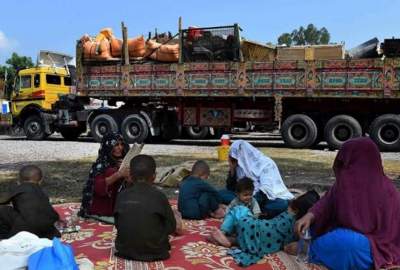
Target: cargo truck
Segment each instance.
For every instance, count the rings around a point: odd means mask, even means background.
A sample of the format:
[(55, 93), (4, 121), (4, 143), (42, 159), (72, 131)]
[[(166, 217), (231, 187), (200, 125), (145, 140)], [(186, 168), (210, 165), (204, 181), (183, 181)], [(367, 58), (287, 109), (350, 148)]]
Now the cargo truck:
[[(168, 63), (130, 58), (127, 43), (127, 28), (123, 26), (122, 56), (118, 59), (92, 60), (83, 58), (83, 41), (77, 41), (76, 58), (76, 86), (69, 94), (60, 97), (47, 112), (40, 110), (31, 111), (19, 120), (30, 139), (41, 139), (54, 129), (61, 130), (66, 138), (76, 138), (88, 126), (95, 140), (99, 141), (105, 133), (112, 131), (119, 132), (131, 143), (159, 138), (167, 140), (179, 137), (183, 129), (206, 128), (212, 127), (218, 131), (250, 122), (259, 125), (266, 125), (279, 129), (286, 145), (295, 148), (309, 148), (325, 140), (330, 148), (337, 149), (348, 139), (359, 136), (370, 136), (383, 151), (400, 151), (400, 58), (340, 59), (321, 60), (309, 59), (293, 61), (287, 60), (252, 61), (243, 57), (240, 39), (240, 29), (237, 24), (229, 26), (196, 28), (196, 30), (179, 28), (178, 41), (180, 48), (178, 62)], [(91, 110), (84, 109), (92, 98), (105, 100), (111, 105), (119, 103), (124, 105), (114, 109), (102, 108)], [(35, 119), (36, 133), (29, 131), (29, 120)], [(67, 76), (60, 72), (61, 77)]]

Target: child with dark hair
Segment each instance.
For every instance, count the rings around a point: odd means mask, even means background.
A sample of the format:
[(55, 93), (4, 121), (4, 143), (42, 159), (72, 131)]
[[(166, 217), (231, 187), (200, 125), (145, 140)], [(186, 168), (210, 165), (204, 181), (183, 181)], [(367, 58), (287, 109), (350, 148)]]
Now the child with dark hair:
[(202, 219), (210, 216), (216, 218), (221, 218), (226, 214), (223, 208), (220, 204), (220, 199), (218, 191), (208, 183), (205, 181), (209, 178), (210, 170), (208, 165), (205, 161), (199, 160), (192, 167), (191, 175), (185, 178), (180, 185), (178, 201), (178, 209), (184, 219)]
[(227, 209), (226, 210), (227, 215), (234, 206), (241, 205), (248, 207), (250, 209), (254, 216), (258, 216), (261, 212), (259, 205), (257, 201), (253, 196), (254, 188), (253, 180), (247, 177), (244, 177), (237, 182), (236, 187), (236, 198), (232, 200)]
[[(290, 202), (288, 210), (271, 219), (266, 219), (261, 214), (259, 218), (254, 217), (250, 210), (246, 207), (240, 205), (235, 207), (231, 210), (235, 219), (232, 226), (232, 230), (236, 235), (235, 242), (239, 249), (231, 250), (230, 254), (240, 266), (247, 266), (256, 263), (266, 255), (277, 252), (287, 245), (295, 240), (295, 235), (293, 229), (295, 221), (303, 216), (319, 199), (318, 193), (313, 190), (304, 194)], [(214, 229), (211, 234), (209, 239), (215, 243), (227, 247), (231, 247), (233, 243), (231, 239), (226, 236), (221, 230)]]
[(59, 219), (59, 215), (52, 207), (47, 196), (40, 187), (43, 175), (41, 170), (39, 167), (32, 165), (28, 165), (21, 168), (19, 172), (19, 178), (17, 182), (18, 185), (12, 193), (7, 196), (4, 200), (0, 201), (0, 204), (7, 204), (11, 203), (12, 206), (6, 205), (0, 207), (0, 239), (5, 239), (10, 237), (21, 231), (27, 231), (37, 235), (38, 237), (51, 239), (54, 237), (61, 237), (59, 232), (54, 225)]
[(156, 175), (156, 165), (155, 161), (151, 156), (145, 155), (138, 155), (131, 160), (130, 165), (130, 177), (128, 180), (128, 187), (118, 194), (115, 206), (114, 215), (117, 232), (117, 236), (115, 241), (116, 255), (128, 259), (142, 261), (150, 261), (163, 260), (170, 257), (169, 253), (170, 247), (168, 235), (173, 233), (178, 229), (176, 219), (166, 196), (160, 191), (152, 186)]

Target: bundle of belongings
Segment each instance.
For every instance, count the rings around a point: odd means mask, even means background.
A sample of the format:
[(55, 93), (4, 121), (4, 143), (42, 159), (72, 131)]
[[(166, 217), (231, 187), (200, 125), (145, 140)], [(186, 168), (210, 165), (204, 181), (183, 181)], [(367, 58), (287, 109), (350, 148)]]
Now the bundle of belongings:
[[(85, 60), (91, 59), (96, 60), (109, 60), (115, 58), (120, 58), (122, 55), (122, 46), (123, 42), (120, 38), (115, 37), (111, 28), (103, 28), (97, 36), (93, 38), (86, 34), (80, 39), (83, 50), (83, 56)], [(179, 44), (175, 44), (161, 43), (157, 42), (157, 39), (149, 39), (146, 41), (142, 35), (132, 38), (128, 38), (128, 49), (130, 58), (139, 59), (148, 58), (152, 60), (163, 62), (177, 62), (179, 58)]]
[(24, 231), (22, 231), (10, 238), (0, 241), (0, 260), (2, 263), (4, 268), (0, 269), (20, 270), (25, 269), (35, 270), (54, 269), (63, 270), (94, 269), (94, 266), (92, 262), (86, 258), (75, 260), (73, 251), (70, 245), (62, 243), (59, 238), (54, 238), (50, 240), (46, 238), (41, 238), (31, 233)]

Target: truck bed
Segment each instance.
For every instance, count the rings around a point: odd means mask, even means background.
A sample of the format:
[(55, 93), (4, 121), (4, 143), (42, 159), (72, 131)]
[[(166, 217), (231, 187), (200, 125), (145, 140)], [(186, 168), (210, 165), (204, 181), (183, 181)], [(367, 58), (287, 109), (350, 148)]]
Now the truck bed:
[(151, 63), (143, 63), (124, 65), (115, 62), (83, 62), (78, 70), (78, 76), (77, 93), (82, 96), (102, 98), (113, 97), (226, 97), (269, 97), (278, 95), (284, 97), (319, 97), (386, 98), (400, 98), (400, 58), (383, 59), (305, 61), (246, 62), (227, 62), (203, 63), (199, 62), (182, 64), (174, 63), (169, 64)]

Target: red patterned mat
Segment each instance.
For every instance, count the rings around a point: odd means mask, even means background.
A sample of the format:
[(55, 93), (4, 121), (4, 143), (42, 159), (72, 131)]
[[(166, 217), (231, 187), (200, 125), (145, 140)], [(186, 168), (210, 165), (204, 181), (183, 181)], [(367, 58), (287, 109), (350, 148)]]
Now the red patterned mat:
[[(171, 246), (171, 258), (167, 260), (158, 262), (147, 263), (125, 260), (114, 256), (113, 247), (113, 243), (116, 233), (113, 226), (104, 224), (99, 222), (93, 222), (85, 220), (80, 220), (79, 224), (81, 228), (80, 232), (76, 233), (64, 234), (62, 238), (63, 241), (72, 245), (77, 258), (87, 258), (93, 262), (96, 270), (167, 270), (202, 269), (225, 270), (243, 269), (235, 264), (232, 258), (225, 253), (228, 249), (205, 242), (205, 237), (210, 231), (213, 226), (219, 226), (221, 221), (214, 219), (209, 219), (198, 221), (184, 220), (185, 234), (181, 236), (172, 236), (170, 240)], [(298, 264), (293, 256), (290, 256), (283, 252), (281, 252), (267, 256), (257, 264), (245, 269), (254, 270), (275, 270), (298, 269), (318, 270), (323, 268), (312, 265), (307, 266)], [(55, 208), (63, 219), (68, 216), (75, 210), (79, 208), (79, 204), (75, 203), (67, 203), (69, 204), (56, 205)], [(171, 202), (174, 208), (175, 202)]]

